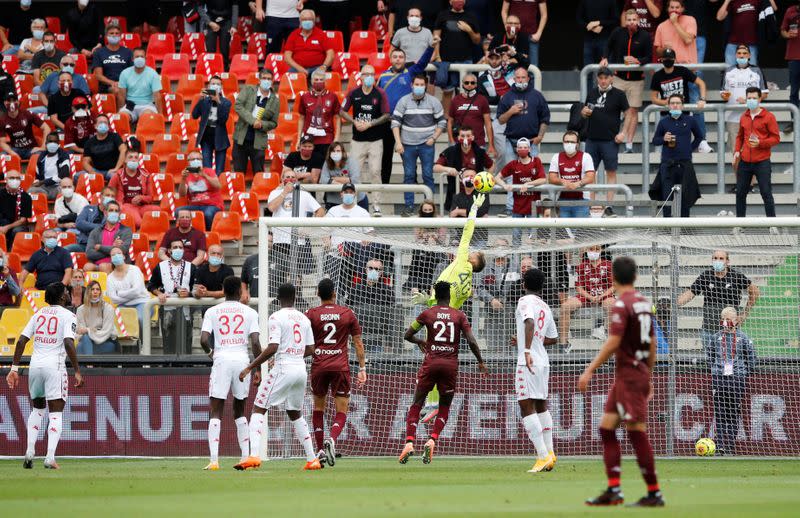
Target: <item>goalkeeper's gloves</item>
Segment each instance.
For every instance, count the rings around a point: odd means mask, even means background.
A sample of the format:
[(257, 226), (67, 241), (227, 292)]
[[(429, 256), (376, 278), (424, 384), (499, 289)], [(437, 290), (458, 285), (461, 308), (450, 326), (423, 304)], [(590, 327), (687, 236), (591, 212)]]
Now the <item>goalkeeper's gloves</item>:
[(471, 219), (475, 219), (478, 211), (485, 201), (486, 195), (480, 192), (475, 198), (472, 206), (470, 210), (469, 217)]
[(412, 304), (417, 305), (426, 305), (429, 298), (429, 296), (427, 293), (421, 292), (417, 292), (412, 294), (411, 300)]

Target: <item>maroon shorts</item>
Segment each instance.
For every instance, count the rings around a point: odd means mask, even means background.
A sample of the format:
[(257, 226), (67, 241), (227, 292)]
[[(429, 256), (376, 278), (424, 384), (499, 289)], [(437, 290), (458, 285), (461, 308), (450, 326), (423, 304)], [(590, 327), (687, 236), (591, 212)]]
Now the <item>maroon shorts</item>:
[(601, 305), (603, 301), (613, 298), (613, 295), (610, 295), (604, 298), (599, 302), (595, 304), (591, 302), (580, 294), (579, 294), (575, 296), (581, 303), (582, 307), (585, 307), (593, 305)]
[(330, 390), (335, 397), (350, 397), (350, 371), (334, 371), (322, 370), (316, 371), (312, 370), (310, 377), (311, 389), (314, 396), (323, 397), (327, 395)]
[(605, 407), (605, 413), (618, 414), (624, 422), (636, 422), (647, 423), (650, 383), (649, 376), (640, 378), (616, 379), (609, 390)]
[(455, 392), (458, 375), (458, 363), (436, 361), (428, 363), (424, 362), (420, 368), (417, 375), (417, 389), (428, 393), (436, 386), (441, 394), (452, 394)]

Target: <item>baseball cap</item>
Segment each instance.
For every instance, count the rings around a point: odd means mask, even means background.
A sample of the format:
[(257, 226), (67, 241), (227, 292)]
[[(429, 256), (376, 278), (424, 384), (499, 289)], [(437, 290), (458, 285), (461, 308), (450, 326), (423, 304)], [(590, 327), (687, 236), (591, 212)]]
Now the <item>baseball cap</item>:
[(595, 75), (600, 76), (609, 76), (613, 75), (611, 70), (607, 67), (600, 67)]
[(5, 99), (6, 100), (17, 100), (18, 98), (17, 94), (13, 91), (9, 91), (6, 96)]
[(82, 106), (88, 106), (88, 101), (85, 97), (81, 96), (80, 96), (73, 98), (72, 105), (73, 107)]
[(676, 55), (675, 51), (671, 48), (665, 48), (662, 53), (661, 59), (675, 59)]
[(343, 192), (347, 190), (351, 190), (355, 192), (356, 190), (356, 188), (354, 184), (349, 182), (342, 185), (341, 192)]
[(313, 143), (313, 137), (309, 135), (303, 135), (300, 140), (300, 144), (309, 143)]
[(523, 147), (530, 148), (531, 146), (529, 139), (523, 137), (523, 138), (518, 139), (516, 146), (518, 148)]

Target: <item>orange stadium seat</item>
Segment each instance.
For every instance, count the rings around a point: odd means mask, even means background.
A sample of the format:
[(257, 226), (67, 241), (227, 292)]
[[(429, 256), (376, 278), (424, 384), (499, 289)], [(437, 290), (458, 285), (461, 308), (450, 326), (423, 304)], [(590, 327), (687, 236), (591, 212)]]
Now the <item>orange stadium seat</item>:
[(140, 115), (137, 126), (137, 134), (152, 134), (153, 136), (165, 133), (165, 121), (164, 116), (158, 113), (150, 112), (145, 112)]
[(305, 74), (295, 73), (287, 73), (282, 77), (278, 91), (278, 95), (285, 96), (292, 101), (302, 92), (308, 90), (307, 77)]
[(49, 212), (48, 207), (48, 202), (47, 198), (45, 194), (40, 192), (41, 193), (28, 193), (32, 201), (32, 212), (35, 217), (39, 215), (46, 214)]
[(230, 209), (233, 212), (238, 213), (243, 221), (254, 221), (258, 219), (259, 215), (259, 201), (255, 194), (252, 194), (248, 192), (235, 192), (231, 200)]
[(204, 53), (199, 56), (195, 66), (195, 73), (209, 78), (213, 75), (221, 73), (225, 70), (222, 55), (218, 53)]
[(259, 172), (254, 174), (249, 192), (256, 196), (259, 201), (265, 201), (268, 199), (270, 192), (276, 188), (280, 182), (280, 175), (268, 172)]
[(18, 74), (14, 76), (14, 80), (18, 88), (18, 91), (23, 94), (31, 93), (33, 89), (34, 85), (33, 76), (29, 75)]
[(130, 118), (128, 114), (122, 113), (115, 113), (110, 115), (110, 123), (112, 130), (119, 134), (123, 138), (131, 133)]
[(374, 67), (376, 77), (391, 66), (390, 57), (389, 53), (380, 52), (371, 55), (367, 58), (367, 63)]
[(188, 200), (184, 197), (179, 197), (174, 193), (166, 193), (160, 203), (160, 209), (165, 212), (169, 215), (170, 221), (174, 220), (174, 209), (188, 205)]
[(175, 41), (174, 36), (170, 33), (154, 33), (150, 35), (147, 47), (147, 54), (152, 56), (157, 60), (161, 60), (168, 54), (175, 53)]
[(2, 68), (9, 74), (13, 76), (19, 69), (19, 61), (17, 55), (4, 55), (2, 58)]
[(357, 31), (351, 34), (350, 42), (348, 51), (352, 54), (357, 55), (361, 59), (368, 59), (370, 55), (378, 53), (377, 42), (377, 38), (374, 32), (370, 31)]
[(221, 184), (221, 192), (223, 200), (230, 201), (234, 192), (245, 192), (245, 179), (243, 173), (229, 172), (224, 172), (218, 176)]
[(353, 75), (360, 70), (360, 64), (358, 56), (350, 53), (338, 52), (332, 65), (332, 71), (340, 73), (344, 79), (348, 79), (352, 75)]
[(143, 215), (140, 228), (140, 232), (147, 234), (150, 240), (160, 240), (162, 235), (169, 229), (170, 223), (170, 215), (165, 211), (159, 210), (157, 211), (148, 211)]
[(161, 68), (161, 75), (169, 77), (171, 79), (177, 79), (186, 74), (191, 73), (191, 65), (188, 55), (182, 54), (169, 53), (164, 55)]
[(70, 54), (70, 56), (76, 61), (74, 73), (83, 75), (89, 73), (88, 64), (87, 60), (85, 55), (81, 54)]
[(344, 41), (342, 32), (338, 31), (325, 31), (327, 37), (329, 41), (328, 42), (331, 48), (336, 52), (344, 52)]
[(34, 212), (35, 217), (35, 221), (34, 232), (41, 234), (46, 230), (56, 228), (57, 224), (58, 217), (54, 214), (42, 213), (38, 212)]
[(103, 175), (94, 173), (86, 173), (79, 176), (78, 182), (76, 186), (76, 191), (90, 200), (94, 200), (96, 195), (100, 193), (105, 185), (105, 180)]
[[(239, 88), (238, 83), (238, 79), (239, 75), (233, 71), (220, 73), (219, 75), (222, 81), (223, 89), (223, 93), (233, 101), (233, 96), (238, 92)], [(244, 75), (240, 76), (244, 78)]]
[(120, 44), (125, 47), (131, 50), (142, 46), (141, 37), (138, 33), (123, 33), (121, 36)]
[(0, 234), (0, 250), (7, 252), (7, 245), (6, 241), (5, 234)]
[(122, 33), (127, 33), (127, 18), (124, 16), (105, 16), (104, 19), (104, 26), (107, 26), (112, 23), (116, 23), (119, 26)]
[(151, 152), (162, 157), (162, 161), (165, 161), (170, 154), (181, 152), (180, 145), (181, 141), (179, 137), (171, 134), (159, 134), (153, 141)]
[(22, 96), (20, 105), (22, 109), (28, 109), (36, 107), (40, 107), (44, 106), (44, 100), (42, 94), (33, 93), (29, 93)]
[(140, 155), (140, 162), (145, 170), (150, 173), (156, 173), (160, 171), (160, 163), (158, 154), (149, 153)]
[(182, 95), (184, 99), (192, 97), (200, 93), (205, 86), (206, 81), (204, 77), (196, 74), (188, 74), (180, 77), (174, 93)]
[(132, 238), (131, 245), (133, 249), (134, 257), (141, 252), (150, 252), (150, 240), (147, 234), (142, 232), (136, 232), (132, 234)]
[(93, 115), (95, 116), (100, 113), (112, 114), (117, 112), (116, 96), (113, 94), (97, 94), (93, 96), (93, 101), (91, 110)]
[(284, 75), (289, 71), (290, 67), (285, 61), (283, 55), (278, 53), (272, 53), (267, 56), (264, 67), (273, 71), (275, 81), (280, 81)]
[(190, 211), (192, 219), (192, 227), (196, 229), (201, 232), (205, 233), (206, 231), (205, 214), (201, 211)]
[(326, 72), (325, 77), (325, 88), (330, 91), (339, 94), (342, 90), (342, 80), (341, 75), (337, 72)]
[[(140, 252), (134, 259), (134, 263), (141, 271), (146, 279), (149, 279), (152, 275), (152, 273), (160, 261), (157, 254), (154, 252)], [(161, 235), (157, 237), (160, 241)]]
[[(4, 153), (0, 155), (0, 172), (2, 172), (4, 178), (5, 174), (9, 171), (14, 170), (21, 172), (21, 161), (19, 155), (9, 155)], [(28, 162), (30, 163), (32, 161), (35, 165), (35, 160), (32, 159)]]
[(269, 172), (272, 174), (277, 174), (279, 177), (282, 172), (283, 166), (283, 154), (278, 154), (271, 160)]
[(268, 37), (266, 33), (251, 33), (247, 40), (247, 53), (256, 55), (259, 61), (264, 60), (267, 54)]
[(194, 119), (189, 115), (184, 113), (174, 118), (171, 124), (170, 130), (170, 134), (178, 138), (182, 142), (193, 142), (196, 137), (199, 126), (199, 119)]
[(209, 247), (213, 245), (220, 245), (222, 244), (218, 233), (213, 231), (207, 231), (203, 230), (206, 235), (206, 246)]
[(55, 16), (46, 16), (45, 21), (47, 30), (54, 33), (61, 33), (61, 22), (59, 17)]
[(258, 59), (256, 54), (236, 54), (231, 57), (231, 61), (229, 69), (230, 74), (231, 72), (243, 77), (249, 74), (258, 73)]
[(82, 77), (86, 80), (89, 87), (90, 94), (94, 95), (95, 94), (99, 93), (99, 82), (92, 72), (86, 74), (82, 74)]
[[(167, 193), (175, 193), (175, 185), (174, 178), (172, 175), (161, 173), (151, 175), (156, 196), (159, 201)], [(159, 187), (162, 194), (158, 196)]]
[(292, 113), (279, 114), (277, 127), (275, 128), (274, 133), (292, 146), (293, 146), (298, 137), (298, 130), (297, 126), (298, 116)]
[(185, 169), (187, 165), (187, 155), (183, 153), (175, 153), (169, 156), (168, 156), (165, 168), (165, 173), (172, 175), (174, 179), (179, 178), (182, 173), (183, 169)]
[(17, 272), (21, 272), (22, 268), (22, 262), (18, 254), (10, 251), (7, 255), (8, 261), (8, 266), (12, 269)]
[(201, 33), (186, 33), (181, 39), (180, 53), (188, 56), (193, 61), (198, 59), (198, 56), (202, 54), (205, 50), (205, 36)]
[(57, 236), (59, 246), (65, 247), (73, 244), (77, 243), (77, 238), (75, 233), (69, 232), (60, 232)]
[(165, 116), (165, 120), (172, 121), (173, 118), (181, 114), (185, 111), (185, 103), (184, 98), (181, 94), (171, 93), (164, 93), (163, 98), (164, 101), (163, 106), (163, 115)]
[(137, 230), (136, 229), (136, 216), (133, 209), (128, 206), (124, 206), (120, 215), (120, 223), (128, 227), (133, 231)]
[(33, 253), (42, 247), (41, 236), (39, 233), (33, 232), (28, 232), (24, 233), (18, 233), (15, 237), (11, 251), (16, 254), (17, 254), (21, 262), (27, 262)]
[(56, 40), (56, 47), (64, 52), (68, 52), (75, 46), (71, 42), (67, 34), (55, 34)]
[(231, 40), (229, 46), (229, 55), (242, 54), (243, 52), (243, 37), (237, 32), (232, 35)]
[(212, 224), (211, 230), (218, 233), (221, 241), (241, 241), (242, 237), (241, 217), (237, 212), (221, 211), (215, 214)]

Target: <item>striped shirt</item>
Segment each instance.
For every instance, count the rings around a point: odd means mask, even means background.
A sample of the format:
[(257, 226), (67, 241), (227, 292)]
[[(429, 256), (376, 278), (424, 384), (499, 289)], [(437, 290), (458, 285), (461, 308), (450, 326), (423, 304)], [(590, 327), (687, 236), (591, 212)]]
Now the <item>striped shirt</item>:
[(392, 115), (391, 128), (400, 128), (401, 141), (403, 145), (420, 145), (433, 136), (436, 126), (446, 129), (446, 122), (441, 102), (433, 96), (426, 94), (420, 99), (414, 99), (411, 93), (401, 98), (396, 105)]

